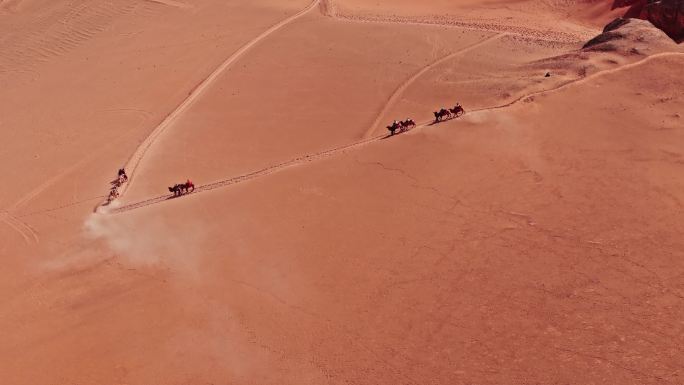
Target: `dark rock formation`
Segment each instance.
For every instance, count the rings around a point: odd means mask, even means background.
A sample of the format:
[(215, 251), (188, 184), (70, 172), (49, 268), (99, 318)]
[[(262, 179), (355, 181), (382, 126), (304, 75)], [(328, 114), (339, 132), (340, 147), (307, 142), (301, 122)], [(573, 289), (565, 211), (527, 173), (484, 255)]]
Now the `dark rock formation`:
[(605, 26), (603, 33), (595, 37), (586, 43), (583, 47), (583, 51), (593, 51), (621, 53), (627, 55), (632, 55), (636, 54), (645, 55), (661, 52), (676, 50), (676, 44), (661, 30), (653, 26), (651, 22), (645, 20), (617, 18)]
[(625, 18), (639, 18), (649, 21), (669, 35), (670, 37), (679, 42), (684, 41), (684, 0), (615, 0), (613, 6), (615, 8), (629, 6), (629, 10), (625, 14)]
[(629, 23), (629, 19), (621, 18), (616, 18), (616, 19), (606, 25), (603, 30), (603, 34), (614, 30), (621, 27), (626, 24)]

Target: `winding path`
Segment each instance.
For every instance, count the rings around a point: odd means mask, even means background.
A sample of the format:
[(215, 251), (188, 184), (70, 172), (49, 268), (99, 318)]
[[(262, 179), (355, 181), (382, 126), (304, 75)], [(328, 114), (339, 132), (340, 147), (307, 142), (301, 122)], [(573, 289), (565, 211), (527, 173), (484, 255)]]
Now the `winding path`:
[(424, 74), (436, 66), (458, 56), (462, 55), (487, 43), (493, 40), (498, 39), (506, 35), (506, 33), (502, 33), (487, 38), (462, 49), (445, 56), (431, 63), (424, 67), (400, 85), (394, 92), (387, 101), (375, 120), (365, 133), (363, 138), (367, 138), (371, 136), (387, 113), (389, 109), (393, 106), (406, 89)]
[(15, 217), (8, 212), (4, 211), (0, 213), (0, 222), (3, 222), (20, 235), (24, 240), (27, 245), (33, 243), (39, 243), (40, 241), (39, 237), (37, 233), (31, 226)]
[[(278, 30), (306, 14), (319, 4), (322, 14), (333, 18), (353, 21), (372, 22), (389, 22), (407, 24), (416, 24), (415, 22), (403, 20), (371, 20), (338, 15), (332, 0), (313, 0), (306, 8), (274, 25), (244, 45), (230, 56), (197, 86), (182, 103), (166, 116), (135, 151), (126, 163), (129, 179), (120, 192), (121, 197), (134, 181), (136, 171), (147, 151), (162, 133), (171, 125), (215, 82), (218, 77), (250, 49)], [(429, 70), (448, 60), (477, 48), (491, 41), (510, 34), (525, 34), (518, 31), (499, 33), (451, 54), (445, 56), (425, 66), (400, 85), (389, 98), (372, 124), (367, 130), (362, 140), (343, 146), (294, 158), (284, 162), (245, 174), (232, 177), (196, 187), (195, 193), (204, 192), (261, 177), (300, 164), (328, 157), (360, 147), (386, 137), (385, 135), (371, 136), (392, 105), (398, 100), (406, 89)], [(475, 112), (505, 108), (534, 96), (560, 90), (573, 84), (588, 81), (600, 75), (630, 68), (653, 58), (669, 55), (680, 55), (676, 53), (665, 53), (651, 56), (638, 62), (629, 64), (616, 69), (602, 71), (584, 78), (569, 81), (555, 88), (526, 94), (504, 104), (468, 111)], [(105, 210), (109, 213), (120, 213), (162, 202), (175, 197), (167, 194), (145, 200)], [(425, 127), (432, 122), (420, 122), (415, 128)], [(102, 207), (97, 205), (95, 211)]]
[[(255, 171), (206, 184), (197, 186), (192, 194), (204, 192), (243, 182), (268, 175), (281, 170), (301, 164), (323, 159), (358, 148), (376, 141), (388, 137), (385, 135), (379, 135), (374, 137), (331, 149), (311, 154), (301, 156)], [(110, 210), (106, 210), (107, 213), (120, 213), (178, 198), (170, 194), (166, 194), (145, 200), (117, 207)]]
[[(209, 191), (258, 178), (301, 164), (323, 159), (355, 149), (386, 138), (388, 135), (379, 135), (346, 145), (328, 150), (302, 156), (255, 171), (202, 185), (196, 187), (194, 194)], [(636, 62), (612, 69), (601, 71), (586, 77), (567, 82), (555, 88), (529, 93), (504, 104), (468, 111), (471, 113), (501, 109), (512, 106), (530, 97), (559, 91), (573, 85), (582, 84), (601, 76), (626, 70), (646, 63), (652, 60), (663, 57), (684, 57), (684, 53), (667, 52), (653, 55)], [(107, 213), (121, 213), (175, 199), (172, 195), (166, 194), (145, 200), (124, 205), (119, 207), (106, 210)], [(432, 120), (418, 123), (415, 129), (419, 129), (431, 125)]]
[(162, 133), (178, 119), (218, 78), (225, 71), (249, 50), (275, 32), (306, 14), (312, 9), (319, 4), (319, 0), (313, 0), (306, 8), (295, 14), (277, 23), (244, 45), (225, 60), (190, 93), (187, 98), (170, 113), (156, 126), (145, 140), (138, 147), (128, 160), (125, 166), (129, 177), (128, 183), (124, 185), (120, 192), (121, 197), (134, 181), (136, 171), (147, 151)]
[(596, 72), (588, 76), (568, 81), (556, 87), (525, 94), (509, 102), (500, 105), (472, 110), (468, 112), (475, 112), (493, 110), (509, 107), (519, 102), (538, 95), (547, 94), (559, 91), (573, 85), (582, 84), (601, 76), (622, 71), (642, 65), (654, 59), (665, 57), (684, 57), (684, 53), (676, 52), (664, 52), (662, 53), (654, 54), (632, 63), (622, 65), (616, 68)]
[[(313, 0), (307, 7), (295, 14), (275, 24), (241, 47), (225, 60), (210, 74), (195, 87), (188, 97), (184, 100), (158, 124), (139, 146), (127, 161), (125, 167), (129, 175), (129, 180), (120, 191), (121, 197), (134, 180), (135, 173), (146, 152), (163, 132), (171, 125), (215, 82), (218, 77), (249, 50), (275, 32), (304, 15), (319, 4), (321, 0)], [(28, 244), (32, 241), (39, 242), (37, 234), (30, 226), (12, 216), (8, 211), (15, 211), (25, 205), (53, 185), (64, 176), (86, 162), (88, 158), (84, 158), (80, 161), (48, 179), (22, 197), (5, 211), (0, 214), (0, 222), (4, 223), (21, 235)], [(174, 6), (187, 7), (187, 4), (172, 0), (150, 0)]]
[[(333, 0), (313, 0), (306, 8), (274, 25), (244, 45), (224, 61), (209, 75), (172, 111), (159, 123), (143, 141), (129, 158), (124, 166), (129, 177), (128, 182), (121, 187), (119, 193), (122, 198), (128, 189), (135, 181), (136, 172), (147, 152), (163, 132), (175, 122), (186, 110), (192, 106), (217, 79), (224, 72), (250, 49), (277, 31), (306, 14), (318, 5), (322, 14), (336, 19), (357, 22), (381, 22), (388, 23), (445, 26), (464, 28), (470, 27), (456, 23), (427, 23), (396, 19), (386, 19), (378, 20), (337, 14)], [(490, 40), (507, 35), (510, 32), (504, 32), (482, 41), (471, 46), (442, 58), (425, 67), (409, 79), (397, 89), (364, 136), (364, 138), (370, 137), (373, 131), (387, 111), (405, 89), (424, 73), (435, 66), (451, 58), (476, 48)], [(493, 29), (478, 27), (473, 29), (488, 31), (493, 31)], [(519, 30), (511, 33), (524, 35)]]

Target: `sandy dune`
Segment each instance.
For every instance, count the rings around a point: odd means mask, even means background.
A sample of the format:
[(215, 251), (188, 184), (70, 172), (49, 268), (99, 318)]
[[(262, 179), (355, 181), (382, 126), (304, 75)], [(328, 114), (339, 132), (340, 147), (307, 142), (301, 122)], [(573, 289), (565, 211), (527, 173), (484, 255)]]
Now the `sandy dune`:
[[(0, 379), (8, 384), (678, 384), (682, 379), (684, 248), (682, 244), (684, 75), (684, 50), (648, 24), (632, 22), (582, 49), (622, 9), (611, 9), (611, 1), (395, 1), (341, 0), (333, 1), (98, 0), (0, 0), (0, 166), (11, 186), (0, 191), (0, 336)], [(123, 164), (132, 178), (114, 203), (101, 207), (110, 182)], [(468, 110), (463, 117), (432, 125), (432, 110), (459, 102)], [(170, 200), (166, 186), (192, 177), (198, 187), (192, 195)], [(419, 126), (398, 136), (386, 137), (385, 124), (410, 116)]]

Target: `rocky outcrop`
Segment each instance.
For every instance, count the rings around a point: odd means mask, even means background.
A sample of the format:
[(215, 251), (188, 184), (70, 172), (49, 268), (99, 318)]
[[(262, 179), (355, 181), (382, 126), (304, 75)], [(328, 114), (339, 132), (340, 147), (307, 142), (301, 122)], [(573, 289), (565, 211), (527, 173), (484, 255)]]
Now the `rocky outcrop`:
[(649, 55), (655, 53), (676, 50), (677, 46), (663, 31), (657, 28), (650, 22), (645, 20), (618, 18), (606, 25), (602, 33), (592, 39), (584, 45), (583, 50), (588, 51), (614, 52), (629, 55), (639, 54), (642, 55)]
[(684, 0), (615, 0), (613, 6), (614, 8), (630, 6), (624, 17), (631, 18), (639, 18), (649, 21), (669, 35), (670, 37), (679, 42), (684, 41)]
[(684, 1), (680, 0), (676, 1), (671, 0), (669, 1), (662, 0), (656, 3), (646, 6), (643, 17), (659, 27), (674, 39), (680, 42), (684, 39)]

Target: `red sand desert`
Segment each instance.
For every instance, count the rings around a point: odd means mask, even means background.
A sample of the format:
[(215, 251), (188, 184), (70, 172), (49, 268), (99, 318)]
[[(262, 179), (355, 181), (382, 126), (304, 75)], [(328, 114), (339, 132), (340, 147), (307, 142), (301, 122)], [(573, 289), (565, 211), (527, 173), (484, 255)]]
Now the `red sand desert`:
[[(643, 19), (605, 25), (628, 10), (608, 0), (257, 0), (0, 0), (0, 166), (5, 184), (0, 193), (0, 384), (91, 384), (683, 384), (684, 378), (684, 47)], [(434, 125), (432, 111), (461, 102), (467, 113)], [(125, 167), (129, 177), (114, 201), (104, 204), (118, 168)], [(167, 186), (193, 179), (196, 191), (172, 200)], [(385, 125), (409, 117), (417, 127), (389, 138)]]

